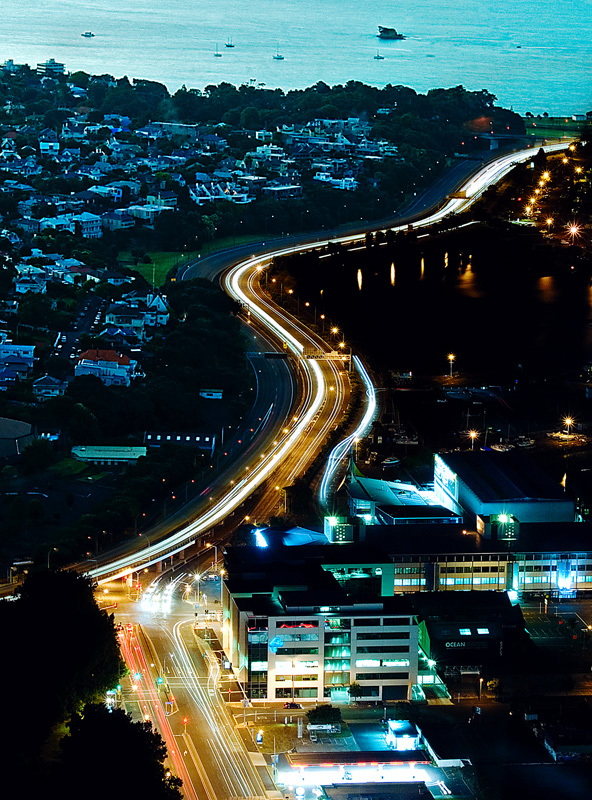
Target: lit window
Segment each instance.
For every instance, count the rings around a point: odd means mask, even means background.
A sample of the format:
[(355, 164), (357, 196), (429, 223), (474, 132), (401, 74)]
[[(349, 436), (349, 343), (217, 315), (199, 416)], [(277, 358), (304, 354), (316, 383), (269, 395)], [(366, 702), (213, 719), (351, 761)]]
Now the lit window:
[(489, 629), (485, 627), (486, 628), (477, 628), (477, 634), (482, 635), (488, 635), (489, 633)]
[(380, 667), (380, 660), (368, 659), (364, 659), (360, 660), (355, 660), (355, 668), (366, 667)]
[(459, 629), (459, 634), (462, 636), (470, 636), (471, 634), (471, 630), (468, 628), (463, 628)]

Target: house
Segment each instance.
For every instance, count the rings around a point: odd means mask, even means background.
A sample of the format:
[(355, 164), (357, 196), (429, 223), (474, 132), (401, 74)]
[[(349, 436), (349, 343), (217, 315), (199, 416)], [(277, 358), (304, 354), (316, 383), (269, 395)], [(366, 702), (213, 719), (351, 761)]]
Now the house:
[(38, 400), (42, 401), (54, 397), (63, 395), (68, 382), (61, 381), (46, 374), (42, 377), (33, 382), (33, 393)]
[(128, 207), (127, 211), (131, 216), (144, 222), (149, 225), (153, 225), (156, 218), (163, 210), (175, 210), (169, 206), (163, 206), (152, 204), (147, 204), (145, 205), (132, 205)]
[(15, 282), (15, 290), (17, 294), (23, 294), (30, 292), (37, 294), (45, 294), (47, 282), (46, 279), (41, 276), (28, 273), (25, 273), (18, 278)]
[(136, 308), (124, 303), (117, 303), (110, 306), (105, 315), (105, 323), (110, 326), (128, 329), (132, 331), (134, 335), (140, 339), (144, 338), (145, 328), (145, 321), (144, 314)]
[(70, 216), (62, 215), (61, 216), (51, 217), (45, 217), (40, 220), (40, 230), (43, 230), (47, 228), (52, 228), (58, 231), (67, 231), (71, 233), (75, 233), (75, 224)]
[(96, 375), (106, 386), (115, 385), (129, 386), (132, 378), (136, 377), (137, 362), (124, 355), (112, 350), (100, 350), (87, 350), (81, 354), (74, 370), (76, 377), (83, 375)]
[(159, 191), (153, 194), (148, 194), (147, 198), (147, 203), (159, 206), (163, 206), (175, 208), (177, 207), (178, 201), (177, 195), (172, 191)]
[(83, 238), (90, 239), (94, 239), (101, 238), (103, 234), (101, 223), (101, 217), (88, 212), (84, 212), (73, 216), (72, 220), (76, 227), (76, 232), (81, 234)]
[(60, 145), (56, 133), (51, 129), (45, 129), (40, 134), (38, 139), (40, 154), (43, 155), (57, 155), (60, 149)]
[(35, 345), (25, 345), (9, 343), (2, 343), (0, 346), (0, 365), (4, 366), (15, 359), (22, 363), (26, 364), (28, 370), (32, 369), (35, 359), (34, 355)]

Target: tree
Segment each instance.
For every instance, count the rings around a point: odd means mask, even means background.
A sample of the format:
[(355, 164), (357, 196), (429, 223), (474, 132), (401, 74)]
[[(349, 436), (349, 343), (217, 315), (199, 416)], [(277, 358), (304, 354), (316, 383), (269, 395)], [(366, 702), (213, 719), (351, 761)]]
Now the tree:
[(312, 724), (340, 724), (342, 721), (342, 715), (340, 709), (329, 704), (322, 704), (309, 710), (306, 715), (309, 723)]
[[(65, 720), (87, 702), (93, 701), (117, 684), (122, 666), (112, 617), (97, 607), (90, 580), (73, 572), (47, 572), (29, 574), (20, 588), (15, 602), (0, 604), (0, 627), (13, 652), (18, 655), (19, 667), (15, 670), (13, 658), (0, 659), (0, 684), (10, 688), (11, 695), (18, 700), (18, 712), (12, 716), (9, 739), (4, 744), (3, 755), (15, 769), (34, 762), (52, 727)], [(43, 550), (46, 559), (48, 547)]]
[[(87, 704), (81, 713), (74, 714), (69, 723), (70, 735), (60, 740), (62, 756), (56, 779), (59, 796), (67, 799), (80, 797), (82, 786), (85, 800), (100, 800), (113, 795), (114, 783), (123, 780), (128, 787), (133, 787), (133, 794), (157, 800), (176, 800), (182, 797), (180, 790), (181, 780), (171, 775), (164, 764), (167, 753), (165, 744), (159, 733), (153, 730), (150, 722), (133, 722), (130, 716), (120, 709), (111, 710), (102, 704)], [(125, 762), (124, 773), (116, 769), (105, 769), (105, 765), (113, 763), (114, 753)]]
[(355, 700), (360, 697), (364, 695), (364, 690), (362, 686), (357, 682), (353, 682), (349, 685), (348, 690), (350, 698)]

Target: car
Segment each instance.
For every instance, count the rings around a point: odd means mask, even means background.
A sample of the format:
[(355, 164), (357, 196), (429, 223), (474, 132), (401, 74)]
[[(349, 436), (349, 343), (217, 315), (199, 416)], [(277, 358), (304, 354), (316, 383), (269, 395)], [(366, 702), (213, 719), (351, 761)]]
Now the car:
[(301, 709), (302, 705), (298, 703), (294, 702), (288, 702), (284, 703), (284, 708), (287, 709)]

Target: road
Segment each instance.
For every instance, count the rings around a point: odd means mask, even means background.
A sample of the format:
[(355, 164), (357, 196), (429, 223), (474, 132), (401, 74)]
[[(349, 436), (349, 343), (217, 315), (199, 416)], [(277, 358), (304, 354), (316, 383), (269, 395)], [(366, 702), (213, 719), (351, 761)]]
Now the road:
[[(363, 230), (328, 239), (288, 244), (279, 248), (276, 244), (262, 255), (241, 256), (247, 248), (252, 253), (253, 245), (213, 256), (200, 265), (200, 274), (208, 273), (213, 277), (223, 272), (223, 286), (243, 307), (247, 323), (258, 334), (274, 342), (278, 350), (285, 348), (297, 365), (301, 394), (298, 411), (288, 419), (272, 406), (268, 416), (267, 438), (257, 436), (253, 448), (239, 457), (232, 469), (232, 476), (225, 485), (216, 484), (201, 507), (186, 524), (180, 526), (163, 540), (143, 549), (142, 558), (146, 565), (160, 560), (165, 553), (179, 552), (221, 523), (230, 514), (236, 512), (252, 493), (272, 478), (270, 506), (278, 505), (273, 497), (276, 486), (286, 486), (312, 462), (333, 429), (338, 426), (349, 401), (349, 382), (341, 364), (332, 361), (303, 358), (305, 348), (328, 351), (328, 346), (300, 322), (270, 301), (260, 287), (259, 280), (271, 258), (325, 245), (330, 241), (347, 244), (358, 240)], [(467, 208), (492, 184), (500, 180), (518, 163), (532, 158), (533, 151), (529, 149), (503, 155), (482, 167), (460, 186), (454, 186), (456, 192), (461, 189), (464, 196), (449, 199), (434, 211), (413, 218), (414, 228), (430, 225)], [(88, 572), (100, 583), (140, 567), (138, 555), (134, 553), (98, 564)], [(544, 148), (549, 152), (565, 148), (567, 141)], [(410, 224), (407, 218), (391, 228), (403, 230)]]
[[(328, 352), (329, 346), (290, 315), (273, 304), (260, 288), (260, 280), (272, 254), (236, 258), (236, 254), (230, 256), (232, 262), (222, 277), (225, 290), (243, 305), (245, 325), (253, 331), (254, 342), (288, 352), (298, 374), (301, 391), (294, 410), (292, 387), (288, 391), (281, 413), (270, 396), (269, 413), (264, 413), (249, 445), (203, 498), (200, 510), (182, 525), (176, 525), (164, 542), (151, 542), (140, 554), (125, 555), (95, 567), (90, 573), (101, 583), (114, 582), (143, 567), (161, 560), (164, 551), (183, 550), (189, 542), (196, 542), (240, 508), (258, 487), (267, 487), (259, 506), (262, 513), (276, 511), (279, 501), (278, 490), (300, 475), (317, 455), (329, 434), (338, 424), (349, 402), (349, 379), (343, 362), (303, 357), (305, 349)], [(173, 769), (183, 779), (185, 796), (202, 800), (236, 797), (281, 797), (270, 783), (259, 753), (249, 751), (249, 743), (242, 739), (217, 689), (219, 666), (205, 642), (195, 637), (192, 617), (178, 596), (182, 585), (193, 577), (180, 570), (159, 580), (141, 602), (118, 608), (118, 621), (132, 627), (121, 632), (121, 646), (132, 675), (138, 674), (133, 691), (138, 714), (153, 721), (166, 741)], [(515, 153), (486, 166), (463, 185), (467, 197), (450, 200), (441, 208), (413, 225), (426, 225), (465, 208), (491, 184), (507, 173), (518, 159)], [(289, 373), (273, 373), (280, 361), (253, 358), (254, 369), (261, 369), (260, 392), (279, 382), (294, 387)], [(229, 255), (220, 254), (207, 265), (214, 277), (226, 265)], [(352, 444), (346, 440), (332, 455), (338, 461)], [(277, 256), (300, 249), (304, 246), (291, 244), (273, 252)], [(360, 233), (341, 237), (338, 241), (352, 242)], [(521, 158), (532, 157), (531, 150)], [(289, 419), (285, 411), (291, 404)]]
[(280, 798), (259, 753), (242, 739), (233, 719), (217, 688), (221, 667), (206, 641), (198, 636), (193, 624), (193, 604), (184, 589), (185, 582), (193, 576), (179, 572), (175, 577), (165, 576), (155, 580), (137, 602), (126, 599), (122, 586), (114, 595), (118, 597), (117, 621), (123, 626), (119, 633), (121, 651), (129, 668), (130, 677), (123, 687), (123, 700), (134, 719), (149, 720), (164, 738), (169, 756), (169, 768), (183, 780), (183, 793), (188, 799), (213, 800), (232, 798)]

